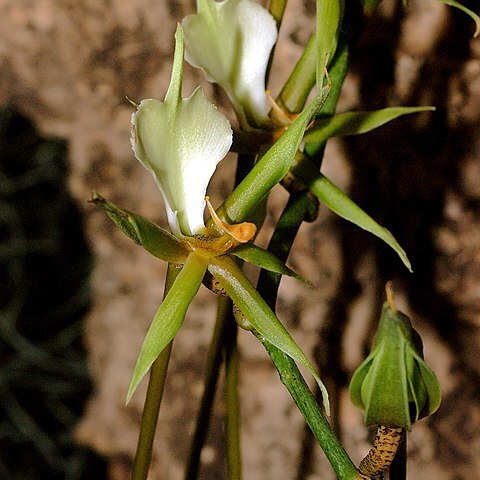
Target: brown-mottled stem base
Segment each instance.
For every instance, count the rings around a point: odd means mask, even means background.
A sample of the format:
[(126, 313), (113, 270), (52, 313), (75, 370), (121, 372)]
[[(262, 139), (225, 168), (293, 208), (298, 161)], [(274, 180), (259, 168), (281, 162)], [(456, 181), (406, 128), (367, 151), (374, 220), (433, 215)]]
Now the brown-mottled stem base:
[(405, 429), (379, 426), (372, 447), (366, 456), (361, 462), (359, 468), (360, 472), (365, 475), (372, 478), (376, 478), (382, 474), (391, 464), (397, 452), (398, 448), (402, 441)]

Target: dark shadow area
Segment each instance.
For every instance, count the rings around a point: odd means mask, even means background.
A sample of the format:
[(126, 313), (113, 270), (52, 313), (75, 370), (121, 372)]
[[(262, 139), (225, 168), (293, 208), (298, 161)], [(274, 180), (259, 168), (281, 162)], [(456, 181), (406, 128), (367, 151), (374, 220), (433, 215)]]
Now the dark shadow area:
[(82, 342), (82, 320), (90, 305), (89, 276), (92, 268), (91, 255), (84, 235), (81, 216), (67, 190), (67, 144), (64, 140), (42, 138), (28, 119), (11, 110), (0, 110), (0, 446), (0, 478), (19, 479), (77, 480), (106, 478), (106, 463), (90, 451), (74, 442), (73, 431), (92, 387), (87, 368), (85, 351)]
[[(442, 221), (447, 191), (457, 186), (459, 164), (465, 156), (475, 133), (460, 126), (451, 125), (448, 120), (449, 84), (468, 58), (471, 33), (469, 18), (453, 11), (452, 19), (435, 50), (423, 64), (406, 105), (421, 105), (426, 91), (437, 111), (420, 116), (407, 116), (368, 134), (346, 139), (345, 144), (350, 156), (353, 170), (352, 198), (380, 223), (390, 229), (407, 252), (412, 263), (414, 274), (409, 273), (387, 247), (377, 240), (346, 223), (342, 223), (345, 241), (344, 250), (348, 262), (361, 258), (364, 251), (373, 250), (376, 254), (381, 283), (393, 279), (400, 282), (406, 290), (413, 308), (427, 318), (455, 352), (455, 313), (453, 307), (437, 291), (435, 263), (438, 253), (434, 240), (434, 233)], [(362, 109), (379, 108), (378, 92), (386, 92), (380, 102), (385, 106), (389, 103), (389, 94), (393, 86), (393, 76), (379, 83), (374, 71), (384, 67), (385, 56), (375, 57), (375, 49), (371, 48), (372, 38), (359, 46), (353, 66), (362, 75)], [(395, 52), (393, 48), (386, 69), (393, 69)], [(375, 30), (370, 30), (368, 37), (375, 36)], [(385, 40), (380, 36), (379, 41), (383, 45)], [(399, 37), (394, 30), (394, 38)]]
[[(366, 253), (374, 253), (378, 278), (374, 279), (378, 293), (378, 315), (384, 298), (383, 286), (390, 279), (406, 292), (413, 309), (433, 326), (455, 357), (460, 383), (456, 389), (443, 399), (442, 407), (428, 422), (434, 434), (436, 461), (450, 468), (471, 462), (467, 438), (446, 437), (444, 432), (465, 428), (460, 426), (472, 412), (467, 399), (480, 397), (478, 373), (462, 358), (462, 338), (465, 334), (453, 304), (438, 290), (436, 264), (438, 251), (434, 242), (435, 232), (443, 220), (446, 194), (449, 189), (455, 189), (459, 182), (459, 164), (466, 155), (476, 133), (461, 125), (452, 125), (448, 117), (449, 86), (454, 75), (458, 73), (470, 55), (469, 44), (472, 33), (471, 20), (460, 12), (451, 11), (452, 19), (433, 53), (424, 63), (405, 106), (423, 105), (427, 96), (437, 112), (401, 118), (368, 134), (346, 138), (344, 143), (352, 168), (352, 181), (350, 197), (375, 219), (390, 230), (407, 252), (415, 272), (411, 275), (388, 246), (350, 223), (337, 220), (341, 232), (344, 269), (339, 291), (341, 295), (332, 305), (319, 334), (316, 357), (334, 404), (338, 406), (339, 393), (348, 386), (349, 378), (342, 362), (341, 346), (347, 325), (348, 307), (361, 292), (355, 280), (355, 273)], [(392, 21), (373, 16), (365, 26), (364, 33), (352, 56), (351, 71), (361, 78), (359, 110), (375, 110), (389, 105), (394, 85), (395, 58), (403, 12), (400, 7)], [(312, 472), (313, 450), (316, 442), (306, 428), (301, 449), (302, 461), (297, 479), (304, 479)], [(333, 413), (332, 424), (341, 436), (338, 407)], [(372, 340), (379, 316), (372, 315)], [(463, 415), (455, 406), (462, 404)]]

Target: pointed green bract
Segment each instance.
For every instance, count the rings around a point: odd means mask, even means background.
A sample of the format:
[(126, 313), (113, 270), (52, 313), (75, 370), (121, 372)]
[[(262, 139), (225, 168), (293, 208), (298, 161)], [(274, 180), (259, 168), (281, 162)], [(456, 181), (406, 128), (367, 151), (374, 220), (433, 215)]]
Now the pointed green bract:
[(133, 214), (125, 210), (119, 208), (112, 203), (108, 201), (96, 192), (93, 192), (91, 201), (96, 205), (101, 207), (122, 232), (135, 242), (136, 244), (141, 245), (142, 243), (130, 219)]
[(233, 260), (225, 255), (212, 259), (208, 269), (224, 288), (254, 329), (259, 335), (303, 366), (312, 374), (321, 390), (325, 409), (329, 415), (329, 404), (327, 391), (316, 370), (279, 320)]
[(320, 111), (326, 100), (331, 87), (327, 85), (320, 90), (315, 98), (294, 121), (277, 141), (257, 163), (241, 183), (237, 186), (217, 212), (219, 216), (229, 223), (239, 223), (244, 221), (247, 217), (264, 198), (275, 185), (279, 183), (288, 172), (302, 140), (305, 130), (312, 119)]
[(307, 131), (304, 137), (305, 142), (312, 142), (316, 143), (325, 141), (332, 137), (341, 136), (359, 135), (373, 130), (399, 117), (404, 115), (428, 111), (435, 111), (434, 107), (427, 106), (425, 107), (394, 107), (373, 111), (364, 111), (343, 113), (324, 120), (320, 118), (316, 120), (314, 126)]
[(265, 92), (265, 75), (270, 53), (277, 38), (276, 22), (267, 10), (253, 0), (226, 0), (219, 2), (212, 0), (197, 0), (197, 14), (187, 16), (182, 23), (185, 31), (186, 51), (186, 59), (192, 65), (202, 69), (208, 81), (218, 84), (225, 90), (233, 104), (241, 125), (245, 129), (261, 127), (268, 123), (268, 114), (269, 108)]
[(174, 236), (165, 230), (141, 216), (118, 207), (111, 202), (106, 200), (95, 192), (92, 196), (92, 202), (101, 207), (118, 227), (137, 244), (143, 246), (144, 249), (156, 257), (167, 262), (178, 264), (183, 264), (185, 261), (189, 252), (181, 242)]
[(411, 349), (410, 352), (415, 359), (416, 365), (420, 373), (421, 379), (426, 391), (426, 396), (424, 406), (419, 410), (418, 417), (420, 419), (432, 414), (439, 408), (441, 401), (441, 397), (442, 397), (440, 385), (436, 376), (432, 369), (424, 362), (423, 357), (418, 354), (416, 350)]
[(239, 246), (232, 250), (231, 254), (247, 262), (251, 263), (269, 271), (292, 277), (304, 283), (311, 284), (311, 282), (288, 267), (272, 253), (248, 242)]
[(191, 252), (182, 270), (177, 277), (154, 317), (143, 343), (128, 390), (127, 399), (128, 403), (143, 377), (144, 377), (157, 357), (174, 337), (182, 324), (188, 307), (199, 288), (207, 269), (208, 258)]
[(350, 398), (355, 405), (365, 410), (365, 425), (380, 425), (410, 429), (413, 422), (433, 413), (438, 409), (441, 399), (440, 387), (435, 375), (425, 363), (415, 341), (418, 334), (414, 331), (408, 318), (400, 312), (392, 310), (386, 302), (383, 308), (381, 319), (372, 352), (358, 368), (352, 378), (350, 385)]
[(183, 32), (179, 24), (175, 37), (176, 44), (171, 81), (164, 102), (154, 99), (143, 100), (132, 117), (132, 145), (137, 159), (152, 173), (165, 200), (170, 228), (174, 234), (191, 236), (204, 226), (203, 216), (205, 204), (204, 199), (208, 183), (218, 163), (227, 153), (232, 142), (232, 131), (228, 120), (206, 98), (201, 89), (197, 89), (188, 99), (181, 98), (183, 71)]
[(410, 429), (411, 423), (409, 408), (410, 403), (408, 394), (409, 390), (407, 380), (405, 360), (405, 339), (392, 335), (380, 344), (376, 350), (374, 359), (370, 368), (367, 373), (361, 386), (361, 395), (362, 401), (365, 406), (365, 425), (379, 425), (401, 427)]
[(303, 182), (320, 201), (332, 211), (341, 217), (351, 222), (381, 239), (395, 251), (409, 271), (412, 271), (410, 262), (405, 252), (390, 231), (380, 225), (364, 211), (341, 190), (326, 177), (322, 173), (318, 172), (305, 156), (298, 156), (295, 164), (292, 168), (292, 173)]

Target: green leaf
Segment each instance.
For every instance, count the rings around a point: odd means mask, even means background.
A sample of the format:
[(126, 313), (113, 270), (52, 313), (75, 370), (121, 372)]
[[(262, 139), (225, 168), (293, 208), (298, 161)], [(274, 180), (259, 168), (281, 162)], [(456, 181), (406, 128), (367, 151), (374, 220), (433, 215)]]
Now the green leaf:
[(127, 403), (129, 402), (138, 385), (160, 353), (174, 337), (182, 324), (188, 307), (199, 288), (207, 268), (209, 259), (196, 253), (191, 253), (157, 312), (147, 333), (140, 352), (130, 384), (127, 395)]
[(476, 30), (474, 34), (474, 38), (476, 38), (480, 33), (480, 17), (471, 10), (466, 7), (458, 2), (454, 0), (437, 0), (444, 4), (450, 6), (454, 7), (459, 9), (468, 15), (475, 21), (476, 25)]
[(403, 115), (427, 111), (434, 111), (435, 107), (428, 106), (424, 107), (392, 107), (374, 111), (369, 111), (349, 112), (337, 115), (327, 119), (318, 118), (312, 128), (307, 131), (304, 137), (305, 142), (323, 142), (332, 137), (339, 136), (346, 136), (362, 134), (373, 130)]
[(285, 328), (235, 262), (226, 255), (212, 259), (208, 268), (210, 272), (220, 283), (250, 323), (255, 331), (266, 340), (306, 368), (316, 380), (322, 393), (325, 410), (329, 415), (329, 408), (328, 393), (315, 368), (308, 359)]
[(394, 237), (389, 230), (381, 226), (371, 217), (366, 213), (341, 190), (326, 177), (322, 173), (318, 172), (305, 156), (298, 157), (298, 161), (292, 168), (292, 173), (306, 184), (313, 194), (317, 196), (322, 203), (339, 216), (351, 222), (381, 239), (391, 247), (398, 255), (409, 271), (412, 271), (410, 262), (405, 252)]
[(118, 207), (111, 202), (105, 199), (97, 193), (92, 193), (92, 202), (101, 207), (118, 227), (137, 244), (143, 246), (143, 248), (154, 256), (168, 262), (182, 265), (185, 261), (189, 252), (177, 238), (165, 230), (141, 216)]
[(184, 264), (189, 252), (183, 244), (174, 236), (157, 225), (138, 215), (132, 215), (130, 220), (140, 240), (143, 247), (154, 256), (170, 263), (179, 264)]
[(279, 259), (274, 254), (255, 245), (250, 243), (237, 246), (231, 253), (242, 260), (258, 266), (266, 270), (280, 274), (289, 276), (307, 284), (311, 285), (311, 282), (288, 267)]
[(327, 98), (331, 87), (325, 86), (319, 92), (315, 98), (295, 120), (281, 137), (258, 162), (241, 183), (237, 186), (217, 212), (220, 217), (228, 223), (232, 224), (244, 221), (247, 217), (270, 191), (287, 173), (302, 140), (306, 128), (312, 119), (320, 111)]

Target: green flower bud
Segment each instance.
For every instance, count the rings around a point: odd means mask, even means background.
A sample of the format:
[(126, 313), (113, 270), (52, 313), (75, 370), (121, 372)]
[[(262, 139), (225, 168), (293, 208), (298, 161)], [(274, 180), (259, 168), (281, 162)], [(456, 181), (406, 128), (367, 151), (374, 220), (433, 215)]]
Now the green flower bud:
[(434, 373), (424, 362), (422, 342), (419, 335), (413, 328), (408, 317), (395, 309), (387, 302), (383, 306), (381, 318), (372, 350), (370, 354), (354, 373), (350, 385), (350, 398), (355, 405), (365, 410), (365, 424), (409, 429), (414, 422), (435, 412), (440, 405), (441, 395), (439, 383)]

